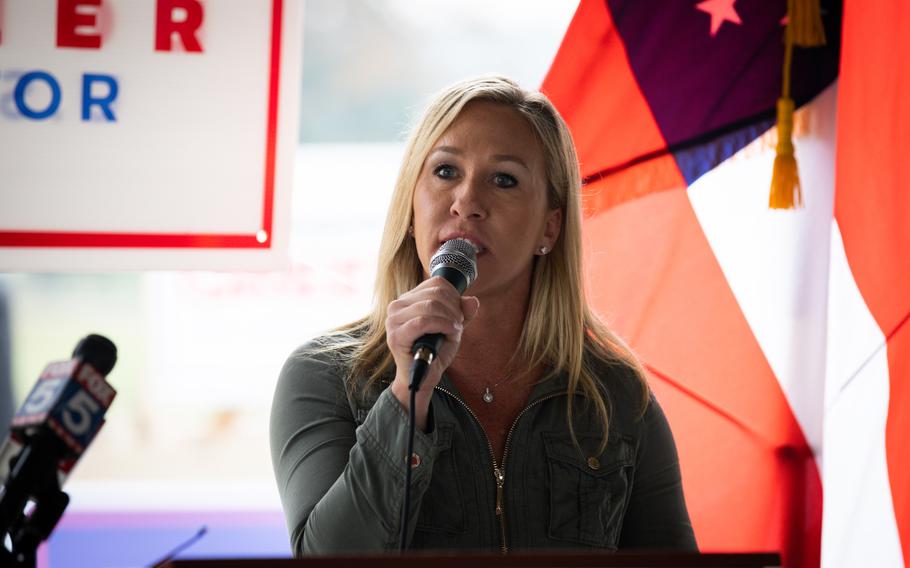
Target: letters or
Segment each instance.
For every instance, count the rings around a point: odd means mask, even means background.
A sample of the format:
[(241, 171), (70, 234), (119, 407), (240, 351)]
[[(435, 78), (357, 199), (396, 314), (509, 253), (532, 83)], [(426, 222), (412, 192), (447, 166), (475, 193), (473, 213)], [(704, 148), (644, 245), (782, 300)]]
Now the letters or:
[[(33, 70), (19, 76), (13, 89), (13, 101), (16, 109), (21, 116), (33, 120), (44, 120), (53, 116), (59, 109), (63, 95), (59, 81), (47, 71)], [(94, 119), (101, 119), (108, 122), (117, 121), (113, 106), (119, 93), (118, 81), (114, 76), (96, 73), (90, 74), (83, 74), (81, 94), (81, 121), (90, 121)], [(29, 96), (30, 90), (37, 90), (38, 96)], [(9, 73), (7, 77), (13, 77)]]

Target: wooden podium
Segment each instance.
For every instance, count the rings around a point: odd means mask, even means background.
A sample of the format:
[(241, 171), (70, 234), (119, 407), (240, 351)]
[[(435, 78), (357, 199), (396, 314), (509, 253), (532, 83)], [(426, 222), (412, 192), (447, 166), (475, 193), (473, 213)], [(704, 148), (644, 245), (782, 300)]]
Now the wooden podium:
[(405, 555), (359, 556), (317, 556), (299, 559), (216, 559), (174, 560), (164, 564), (162, 568), (342, 568), (354, 566), (364, 568), (467, 568), (500, 567), (517, 568), (521, 567), (536, 568), (583, 567), (686, 568), (706, 567), (717, 568), (750, 568), (779, 567), (781, 562), (779, 553), (696, 553), (610, 552), (526, 553), (505, 555), (460, 553), (444, 554), (412, 553)]

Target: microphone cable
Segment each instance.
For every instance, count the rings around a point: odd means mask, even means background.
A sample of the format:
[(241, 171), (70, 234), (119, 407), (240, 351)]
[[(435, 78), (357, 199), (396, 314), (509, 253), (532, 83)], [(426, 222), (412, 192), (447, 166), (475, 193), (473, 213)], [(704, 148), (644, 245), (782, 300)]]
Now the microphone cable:
[[(416, 394), (444, 340), (444, 335), (440, 333), (425, 334), (415, 341), (412, 349), (414, 356), (411, 364), (409, 380), (409, 409), (407, 453), (405, 457), (405, 483), (401, 516), (399, 551), (403, 553), (407, 548), (407, 530), (410, 512), (411, 485), (414, 451), (414, 441), (416, 430)], [(477, 247), (467, 239), (459, 237), (446, 241), (432, 257), (429, 266), (430, 277), (440, 276), (456, 288), (459, 294), (463, 293), (477, 277)]]
[(417, 350), (410, 369), (409, 396), (408, 442), (405, 460), (405, 480), (401, 518), (399, 552), (404, 553), (407, 549), (407, 531), (410, 513), (410, 501), (414, 448), (414, 441), (416, 433), (416, 396), (420, 385), (428, 370), (433, 358), (432, 354), (426, 355), (427, 350), (421, 348)]

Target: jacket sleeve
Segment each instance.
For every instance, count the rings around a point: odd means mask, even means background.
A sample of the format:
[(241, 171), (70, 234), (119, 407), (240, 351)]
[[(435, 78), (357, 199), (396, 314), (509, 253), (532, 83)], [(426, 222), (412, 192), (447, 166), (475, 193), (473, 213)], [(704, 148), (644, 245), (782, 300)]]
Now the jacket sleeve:
[(669, 425), (663, 412), (653, 395), (642, 421), (642, 439), (634, 474), (632, 495), (623, 524), (620, 540), (620, 548), (637, 549), (698, 550), (685, 502), (681, 480), (677, 451)]
[[(287, 523), (294, 555), (383, 550), (398, 547), (407, 447), (407, 414), (388, 388), (383, 391), (361, 426), (357, 426), (347, 397), (342, 370), (325, 354), (315, 354), (305, 346), (292, 354), (281, 370), (273, 402), (270, 420), (270, 441), (273, 465)], [(422, 497), (429, 483), (436, 455), (435, 434), (426, 434), (417, 429), (414, 451), (422, 458), (413, 471), (409, 536), (413, 534)]]

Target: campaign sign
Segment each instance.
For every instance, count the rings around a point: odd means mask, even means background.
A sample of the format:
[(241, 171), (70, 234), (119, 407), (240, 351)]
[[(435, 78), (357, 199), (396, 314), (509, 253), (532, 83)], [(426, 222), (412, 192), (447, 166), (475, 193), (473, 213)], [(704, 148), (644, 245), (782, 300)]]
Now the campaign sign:
[(292, 160), (296, 149), (301, 37), (300, 0), (0, 0), (0, 269), (71, 270), (179, 268), (272, 268), (285, 263)]

